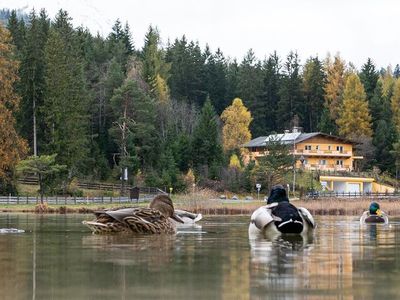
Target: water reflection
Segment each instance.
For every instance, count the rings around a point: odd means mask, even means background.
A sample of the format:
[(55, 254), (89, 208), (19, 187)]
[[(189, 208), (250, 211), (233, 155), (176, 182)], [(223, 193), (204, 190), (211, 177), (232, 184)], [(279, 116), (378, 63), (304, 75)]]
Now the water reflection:
[(113, 235), (109, 236), (93, 235), (79, 223), (86, 217), (77, 215), (64, 216), (50, 215), (0, 215), (0, 228), (20, 228), (27, 231), (21, 235), (0, 235), (0, 279), (1, 299), (131, 299), (301, 299), (353, 299), (396, 298), (400, 291), (397, 281), (400, 270), (400, 224), (393, 220), (389, 226), (376, 225), (360, 226), (357, 218), (345, 217), (321, 217), (317, 219), (318, 226), (313, 237), (291, 236), (280, 236), (273, 239), (249, 239), (247, 231), (248, 217), (209, 217), (191, 226), (179, 226), (177, 235), (145, 236)]

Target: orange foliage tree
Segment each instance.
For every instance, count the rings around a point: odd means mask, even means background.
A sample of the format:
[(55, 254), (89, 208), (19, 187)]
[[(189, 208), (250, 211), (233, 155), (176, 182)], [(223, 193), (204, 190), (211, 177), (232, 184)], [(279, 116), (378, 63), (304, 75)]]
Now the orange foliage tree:
[(20, 98), (14, 91), (14, 84), (18, 79), (17, 70), (18, 72), (18, 62), (14, 59), (13, 48), (10, 35), (7, 29), (3, 27), (0, 22), (0, 181), (9, 182), (11, 178), (11, 175), (17, 163), (27, 152), (27, 146), (26, 141), (20, 138), (15, 128), (15, 121), (14, 114), (18, 109)]

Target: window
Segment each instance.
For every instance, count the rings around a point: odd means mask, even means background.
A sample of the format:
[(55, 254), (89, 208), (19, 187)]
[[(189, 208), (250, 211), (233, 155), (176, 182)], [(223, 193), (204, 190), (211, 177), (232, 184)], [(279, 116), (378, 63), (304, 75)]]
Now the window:
[(342, 152), (343, 152), (343, 146), (337, 146), (337, 151)]
[(324, 166), (328, 163), (327, 162), (325, 159), (323, 159), (319, 161), (319, 165)]
[(336, 163), (337, 166), (341, 166), (342, 168), (343, 164), (343, 160), (337, 160)]
[(311, 150), (311, 145), (305, 145), (305, 150)]
[(316, 150), (319, 150), (319, 145), (317, 145), (316, 148)]
[(331, 145), (328, 145), (328, 150), (331, 150)]

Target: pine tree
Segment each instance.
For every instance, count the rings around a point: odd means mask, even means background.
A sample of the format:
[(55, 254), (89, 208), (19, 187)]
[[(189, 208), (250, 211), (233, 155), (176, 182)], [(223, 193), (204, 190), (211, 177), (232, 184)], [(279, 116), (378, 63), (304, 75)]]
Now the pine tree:
[(209, 169), (216, 165), (221, 164), (222, 160), (222, 147), (221, 147), (219, 130), (217, 120), (217, 116), (211, 103), (210, 99), (207, 99), (202, 109), (198, 123), (193, 133), (192, 150), (193, 164), (199, 173), (200, 172), (205, 169)]
[(229, 106), (222, 112), (221, 118), (224, 124), (222, 132), (223, 136), (223, 142), (224, 150), (227, 151), (237, 150), (244, 144), (251, 140), (251, 134), (249, 128), (250, 124), (252, 120), (251, 114), (243, 104), (242, 100), (238, 98), (235, 98), (232, 103), (233, 104)]
[(339, 127), (339, 134), (345, 137), (350, 138), (358, 137), (362, 136), (371, 137), (372, 133), (371, 126), (371, 117), (369, 112), (368, 103), (366, 100), (366, 95), (362, 84), (359, 78), (356, 74), (352, 74), (347, 77), (344, 91), (343, 106), (337, 123)]
[(370, 102), (373, 96), (374, 96), (374, 92), (376, 87), (379, 76), (379, 74), (376, 70), (375, 66), (373, 63), (371, 58), (368, 58), (367, 61), (362, 67), (359, 77), (361, 81), (364, 86), (364, 88), (368, 102)]
[(394, 85), (394, 89), (393, 94), (391, 98), (391, 107), (393, 118), (393, 123), (395, 127), (398, 138), (400, 135), (400, 79), (398, 78), (397, 78)]
[(145, 42), (141, 54), (142, 59), (143, 63), (143, 68), (142, 73), (145, 80), (151, 88), (153, 93), (157, 96), (161, 98), (165, 98), (168, 96), (162, 95), (167, 93), (167, 90), (163, 91), (160, 95), (157, 95), (157, 77), (159, 82), (161, 80), (164, 82), (168, 80), (169, 76), (169, 72), (171, 65), (165, 62), (165, 53), (160, 47), (161, 42), (159, 33), (157, 28), (150, 26), (145, 36)]
[(281, 68), (278, 55), (275, 51), (274, 53), (270, 55), (266, 62), (264, 62), (263, 69), (264, 76), (263, 81), (263, 91), (262, 95), (260, 99), (263, 112), (264, 125), (263, 132), (260, 134), (264, 135), (269, 132), (276, 130), (278, 123), (280, 119), (277, 115), (276, 112), (279, 101), (279, 91), (281, 76), (280, 70)]
[(171, 64), (170, 76), (167, 82), (170, 89), (172, 98), (190, 103), (194, 103), (200, 107), (202, 107), (207, 95), (205, 88), (204, 74), (205, 62), (198, 43), (190, 42), (187, 41), (184, 35), (180, 40), (176, 39), (174, 43), (167, 48), (166, 61)]
[(44, 150), (45, 153), (57, 153), (58, 162), (68, 166), (68, 175), (69, 179), (83, 172), (88, 153), (88, 127), (89, 121), (86, 115), (88, 108), (88, 97), (85, 88), (85, 81), (82, 62), (81, 58), (75, 54), (78, 52), (77, 46), (72, 27), (70, 23), (68, 15), (64, 12), (60, 11), (55, 20), (54, 27), (50, 30), (49, 37), (46, 44), (45, 51), (46, 72), (45, 76), (46, 82), (46, 91), (43, 106), (41, 112), (43, 114), (46, 127), (47, 144)]
[(220, 49), (218, 48), (215, 54), (210, 54), (212, 53), (207, 54), (207, 48), (204, 55), (206, 55), (205, 66), (205, 73), (206, 89), (214, 107), (215, 107), (217, 113), (219, 114), (224, 110), (228, 103), (225, 97), (226, 97), (227, 81), (226, 76), (227, 68), (224, 56)]
[(119, 165), (122, 170), (128, 168), (134, 175), (139, 169), (145, 169), (153, 164), (155, 155), (157, 152), (157, 144), (155, 138), (155, 134), (154, 103), (152, 99), (142, 91), (137, 82), (130, 78), (128, 78), (121, 87), (115, 90), (114, 95), (111, 102), (115, 119), (114, 125), (110, 132), (119, 148)]
[(320, 113), (323, 109), (324, 105), (324, 90), (325, 76), (322, 64), (318, 57), (308, 59), (304, 67), (303, 76), (303, 82), (304, 96), (306, 101), (305, 106), (305, 113), (304, 125), (306, 132), (313, 132), (317, 128), (321, 118)]
[(20, 99), (14, 90), (14, 85), (18, 78), (17, 72), (18, 70), (18, 63), (15, 59), (13, 52), (14, 48), (11, 43), (11, 37), (9, 31), (0, 24), (0, 47), (1, 51), (0, 62), (0, 184), (0, 191), (7, 192), (6, 187), (11, 180), (14, 169), (19, 160), (24, 156), (27, 150), (27, 146), (25, 141), (19, 137), (15, 128), (15, 120), (14, 115), (18, 108)]
[[(41, 10), (39, 18), (33, 9), (29, 16), (29, 23), (26, 34), (26, 42), (23, 51), (20, 73), (21, 79), (21, 85), (24, 87), (21, 92), (22, 97), (21, 110), (19, 116), (19, 124), (23, 135), (28, 141), (34, 156), (38, 155), (38, 145), (43, 140), (40, 128), (44, 125), (38, 113), (42, 105), (45, 91), (45, 68), (44, 51), (47, 39), (50, 24), (45, 11)], [(38, 144), (38, 132), (40, 137)]]
[(12, 10), (9, 19), (8, 18), (7, 28), (11, 35), (12, 41), (12, 43), (17, 47), (14, 51), (18, 58), (19, 57), (20, 57), (22, 49), (24, 48), (25, 40), (26, 27), (24, 22), (23, 19), (18, 19), (17, 14), (15, 10)]
[(251, 130), (254, 135), (259, 135), (263, 134), (265, 126), (264, 123), (264, 119), (262, 113), (262, 103), (260, 99), (262, 94), (263, 85), (261, 64), (257, 59), (252, 49), (250, 49), (245, 56), (239, 67), (237, 92), (239, 98), (243, 99), (244, 103), (252, 113), (253, 119), (251, 126)]
[(238, 97), (238, 81), (239, 67), (237, 62), (235, 58), (233, 61), (228, 61), (227, 64), (227, 68), (226, 73), (227, 71), (226, 96), (227, 102), (231, 101), (230, 100)]
[(301, 125), (299, 124), (292, 124), (295, 119), (299, 118), (301, 123), (304, 119), (304, 105), (303, 84), (300, 75), (300, 62), (297, 53), (290, 52), (284, 65), (283, 71), (284, 71), (281, 82), (279, 93), (280, 98), (277, 109), (277, 113), (280, 117), (280, 121), (277, 130), (281, 130), (286, 129), (294, 125)]

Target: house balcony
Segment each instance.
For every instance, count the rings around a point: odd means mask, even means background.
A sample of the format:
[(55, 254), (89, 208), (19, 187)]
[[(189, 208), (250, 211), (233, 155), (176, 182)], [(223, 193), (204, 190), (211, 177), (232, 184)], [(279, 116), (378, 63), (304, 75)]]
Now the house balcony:
[(352, 170), (351, 166), (346, 164), (344, 165), (326, 164), (327, 165), (311, 164), (306, 164), (302, 167), (306, 170), (311, 170), (330, 171), (350, 171)]
[(297, 156), (302, 156), (300, 155), (307, 156), (326, 157), (351, 157), (352, 155), (352, 151), (343, 151), (323, 150), (308, 150), (298, 149), (300, 150), (295, 150), (294, 154)]

